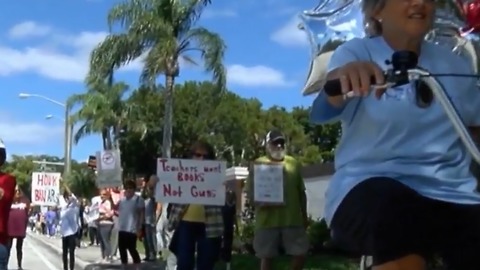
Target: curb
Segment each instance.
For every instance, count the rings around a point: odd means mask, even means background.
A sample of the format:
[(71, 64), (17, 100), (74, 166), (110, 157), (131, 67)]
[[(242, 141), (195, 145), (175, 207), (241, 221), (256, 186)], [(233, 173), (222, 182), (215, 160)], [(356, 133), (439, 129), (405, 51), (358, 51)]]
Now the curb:
[[(27, 236), (28, 235), (30, 239), (34, 239), (35, 242), (39, 243), (44, 246), (51, 251), (59, 255), (60, 256), (62, 256), (62, 249), (53, 244), (49, 243), (49, 242), (44, 240), (40, 237), (31, 232), (27, 232)], [(84, 269), (86, 269), (88, 265), (92, 264), (90, 263), (85, 261), (79, 257), (75, 255), (75, 268)]]

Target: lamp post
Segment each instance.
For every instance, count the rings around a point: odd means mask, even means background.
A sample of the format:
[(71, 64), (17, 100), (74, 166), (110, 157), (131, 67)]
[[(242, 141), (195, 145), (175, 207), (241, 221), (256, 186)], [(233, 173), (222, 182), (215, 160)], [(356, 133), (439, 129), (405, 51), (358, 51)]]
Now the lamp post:
[(45, 118), (46, 120), (55, 119), (62, 120), (60, 121), (65, 122), (65, 119), (61, 117), (55, 115), (49, 114), (50, 115), (46, 115)]
[[(22, 99), (32, 98), (39, 98), (63, 107), (65, 112), (64, 124), (65, 128), (64, 137), (64, 177), (69, 174), (70, 174), (71, 170), (71, 158), (72, 146), (73, 126), (70, 122), (69, 117), (69, 110), (68, 106), (64, 103), (58, 101), (42, 95), (25, 93), (21, 93), (17, 96)], [(47, 115), (47, 120), (55, 117), (52, 115)]]

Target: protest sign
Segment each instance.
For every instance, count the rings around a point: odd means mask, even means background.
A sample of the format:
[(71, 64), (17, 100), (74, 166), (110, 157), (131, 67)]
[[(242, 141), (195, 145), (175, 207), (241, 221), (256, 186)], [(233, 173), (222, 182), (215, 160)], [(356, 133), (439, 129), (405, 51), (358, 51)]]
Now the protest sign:
[(105, 188), (118, 187), (122, 186), (122, 172), (120, 156), (120, 152), (117, 150), (107, 150), (96, 152), (96, 159), (97, 179), (96, 183), (98, 188)]
[(225, 186), (224, 184), (226, 176), (225, 172), (226, 162), (222, 161), (200, 160), (172, 159), (166, 159), (162, 158), (157, 160), (157, 174), (159, 181), (156, 186), (155, 196), (157, 201), (164, 203), (194, 204), (213, 205), (225, 205)]
[(52, 172), (33, 172), (31, 185), (32, 189), (32, 204), (42, 206), (53, 206), (57, 205), (58, 199), (59, 194), (60, 196), (60, 184), (61, 174)]
[(90, 207), (88, 212), (85, 216), (85, 221), (88, 223), (98, 220), (100, 216), (99, 210), (99, 206), (98, 204)]
[(255, 203), (270, 204), (284, 204), (284, 169), (283, 164), (267, 163), (257, 163), (253, 165), (254, 169), (253, 173), (254, 195), (254, 199)]

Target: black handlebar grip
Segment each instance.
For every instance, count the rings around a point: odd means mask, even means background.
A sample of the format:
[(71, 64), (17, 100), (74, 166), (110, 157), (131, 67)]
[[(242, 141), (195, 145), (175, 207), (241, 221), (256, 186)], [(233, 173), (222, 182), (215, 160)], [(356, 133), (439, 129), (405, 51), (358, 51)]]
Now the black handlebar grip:
[[(340, 79), (332, 79), (334, 80), (329, 80), (325, 83), (324, 88), (325, 93), (329, 96), (339, 96), (343, 95), (341, 87)], [(376, 83), (375, 76), (374, 78), (372, 75), (371, 80), (372, 85)]]

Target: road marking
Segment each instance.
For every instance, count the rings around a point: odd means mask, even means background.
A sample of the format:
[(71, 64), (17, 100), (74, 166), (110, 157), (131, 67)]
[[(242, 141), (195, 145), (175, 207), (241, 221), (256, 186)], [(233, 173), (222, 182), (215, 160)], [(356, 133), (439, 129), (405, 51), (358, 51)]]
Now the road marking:
[(59, 270), (59, 268), (57, 267), (51, 262), (47, 259), (44, 253), (45, 252), (42, 252), (36, 247), (26, 239), (25, 240), (26, 246), (32, 250), (34, 252), (38, 259), (40, 259), (45, 265), (48, 269), (53, 270)]

